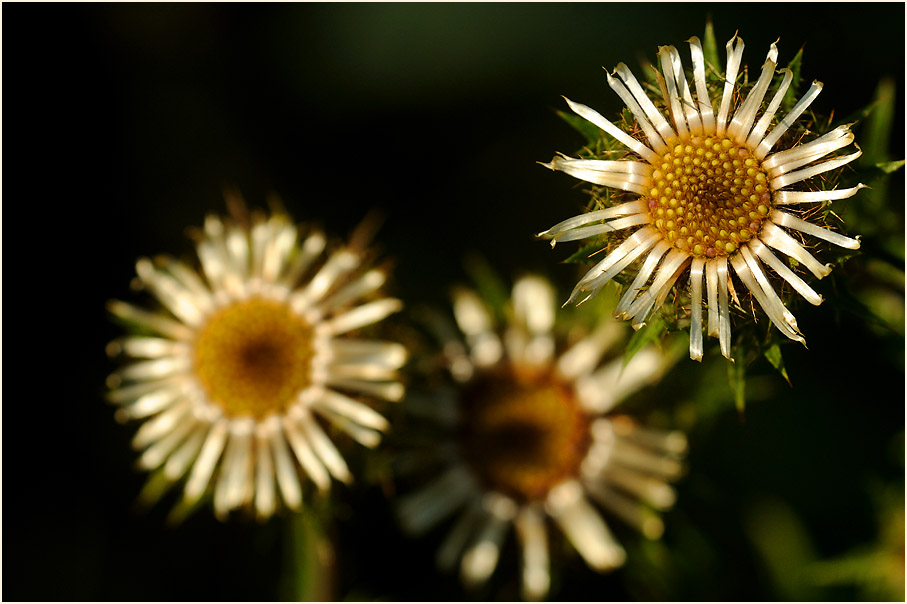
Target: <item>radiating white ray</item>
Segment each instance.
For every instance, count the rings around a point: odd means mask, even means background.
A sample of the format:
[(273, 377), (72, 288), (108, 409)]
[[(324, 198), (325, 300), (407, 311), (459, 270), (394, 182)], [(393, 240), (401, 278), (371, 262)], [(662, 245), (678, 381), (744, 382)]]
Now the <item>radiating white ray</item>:
[(794, 229), (819, 238), (844, 248), (849, 249), (859, 249), (860, 245), (859, 240), (850, 238), (814, 224), (795, 217), (788, 213), (777, 210), (773, 210), (770, 217), (773, 222), (779, 226)]
[(690, 358), (694, 360), (701, 361), (703, 354), (702, 309), (702, 291), (704, 272), (704, 262), (702, 258), (694, 257), (691, 264), (690, 282), (691, 286), (691, 315), (690, 338)]
[(208, 432), (202, 447), (194, 464), (184, 488), (184, 499), (188, 502), (194, 502), (200, 498), (209, 483), (215, 467), (224, 449), (227, 437), (229, 420), (222, 418), (215, 423)]
[(547, 595), (550, 585), (549, 558), (547, 534), (543, 512), (534, 505), (526, 505), (521, 508), (514, 522), (516, 533), (521, 545), (522, 555), (522, 594), (524, 599), (534, 601), (543, 599)]
[(571, 481), (554, 488), (549, 494), (546, 505), (548, 511), (583, 558), (595, 570), (607, 570), (621, 565), (626, 557), (624, 550), (616, 541), (600, 516), (583, 496), (579, 483)]
[(414, 534), (420, 534), (451, 514), (465, 503), (468, 498), (475, 496), (474, 480), (463, 465), (456, 465), (449, 468), (420, 489), (403, 497), (397, 507), (398, 516), (406, 529)]
[(402, 302), (394, 298), (383, 298), (354, 308), (342, 314), (315, 325), (318, 331), (336, 336), (373, 324), (402, 309)]

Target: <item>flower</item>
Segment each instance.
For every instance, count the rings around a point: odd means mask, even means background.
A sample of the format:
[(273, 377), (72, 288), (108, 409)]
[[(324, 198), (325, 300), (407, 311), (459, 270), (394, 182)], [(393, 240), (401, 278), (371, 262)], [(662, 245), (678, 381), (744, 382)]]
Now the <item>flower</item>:
[(443, 362), (450, 384), (421, 397), (411, 388), (404, 405), (412, 417), (428, 417), (442, 434), (400, 458), (402, 473), (407, 466), (432, 470), (432, 478), (403, 497), (396, 510), (405, 530), (420, 535), (458, 510), (462, 511), (438, 553), (438, 565), (449, 570), (460, 560), (461, 579), (468, 587), (483, 584), (494, 571), (509, 528), (514, 528), (522, 553), (522, 590), (524, 599), (544, 599), (550, 586), (547, 518), (553, 520), (592, 569), (606, 571), (622, 565), (626, 555), (590, 498), (652, 539), (661, 535), (664, 526), (654, 509), (668, 509), (676, 498), (668, 481), (679, 476), (687, 442), (683, 434), (644, 427), (626, 415), (610, 414), (619, 401), (656, 379), (668, 365), (667, 357), (652, 348), (642, 349), (625, 367), (623, 356), (603, 363), (601, 358), (625, 333), (619, 323), (608, 320), (567, 348), (555, 332), (555, 298), (552, 284), (538, 276), (520, 278), (513, 288), (508, 324), (501, 331), (495, 327), (492, 313), (475, 291), (464, 289), (455, 292), (454, 315), (466, 344), (452, 327), (436, 317), (432, 320), (443, 339)]
[(118, 420), (142, 420), (131, 444), (142, 452), (137, 465), (148, 471), (158, 469), (169, 486), (186, 476), (182, 506), (190, 506), (212, 492), (214, 512), (220, 519), (236, 508), (252, 508), (261, 520), (275, 513), (281, 500), (290, 509), (299, 509), (303, 501), (300, 467), (321, 491), (330, 488), (331, 476), (346, 483), (353, 477), (322, 422), (338, 427), (364, 446), (374, 447), (389, 424), (383, 416), (354, 397), (359, 394), (395, 402), (404, 392), (395, 374), (408, 356), (401, 344), (354, 337), (355, 330), (376, 323), (402, 307), (400, 301), (386, 296), (369, 301), (387, 280), (383, 269), (365, 269), (366, 253), (362, 240), (334, 247), (319, 230), (293, 226), (286, 215), (252, 215), (251, 224), (208, 216), (196, 245), (201, 271), (171, 257), (137, 261), (138, 280), (163, 306), (164, 310), (147, 310), (123, 301), (109, 302), (109, 312), (136, 327), (134, 333), (110, 342), (108, 353), (134, 359), (110, 375), (108, 399), (117, 405)]
[[(703, 354), (702, 307), (708, 307), (707, 335), (718, 338), (722, 355), (731, 360), (729, 294), (735, 292), (728, 264), (778, 330), (789, 338), (805, 344), (794, 317), (775, 290), (763, 265), (767, 265), (811, 304), (819, 305), (823, 300), (789, 265), (800, 264), (820, 279), (830, 273), (831, 267), (820, 263), (788, 230), (812, 236), (848, 249), (857, 249), (860, 242), (810, 222), (799, 209), (850, 197), (864, 185), (835, 190), (794, 190), (789, 187), (839, 168), (860, 156), (860, 150), (845, 156), (832, 155), (855, 140), (847, 124), (803, 144), (790, 129), (819, 93), (823, 84), (814, 81), (805, 95), (779, 120), (775, 116), (794, 78), (790, 69), (781, 69), (782, 77), (757, 121), (777, 66), (778, 50), (773, 43), (758, 79), (740, 102), (735, 88), (745, 44), (736, 35), (727, 43), (727, 68), (720, 82), (720, 99), (709, 85), (702, 46), (696, 37), (690, 39), (693, 88), (689, 84), (678, 52), (672, 45), (659, 48), (662, 73), (657, 75), (664, 103), (651, 100), (625, 64), (619, 64), (607, 81), (628, 107), (642, 136), (628, 134), (587, 106), (566, 100), (573, 111), (630, 149), (633, 154), (614, 160), (556, 157), (546, 166), (588, 182), (625, 192), (622, 202), (571, 218), (540, 234), (554, 243), (619, 232), (618, 244), (580, 280), (569, 300), (588, 299), (637, 259), (642, 263), (614, 313), (639, 328), (653, 309), (661, 308), (672, 287), (689, 268), (690, 321), (690, 357), (700, 361)], [(791, 258), (786, 263), (775, 252)], [(770, 152), (781, 142), (781, 150)]]

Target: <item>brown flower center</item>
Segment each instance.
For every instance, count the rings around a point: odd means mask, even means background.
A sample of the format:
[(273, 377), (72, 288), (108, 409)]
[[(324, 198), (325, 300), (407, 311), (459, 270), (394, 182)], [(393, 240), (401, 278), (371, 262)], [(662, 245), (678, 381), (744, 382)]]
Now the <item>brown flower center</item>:
[(692, 138), (674, 145), (654, 166), (652, 185), (648, 195), (648, 204), (654, 225), (674, 247), (698, 257), (712, 258), (732, 254), (741, 245), (756, 235), (771, 209), (771, 195), (766, 174), (748, 149), (727, 138), (711, 136)]
[(284, 412), (301, 391), (310, 384), (310, 367), (313, 354), (312, 327), (298, 316), (284, 303), (257, 298), (253, 298), (224, 308), (211, 317), (199, 332), (195, 345), (195, 363), (196, 375), (212, 400), (221, 406), (229, 416), (249, 415), (260, 419), (272, 412)]
[(485, 486), (523, 501), (544, 499), (550, 489), (565, 479), (576, 475), (590, 445), (589, 429), (590, 417), (580, 406), (571, 384), (565, 382), (550, 371), (526, 373), (507, 367), (479, 376), (469, 386), (464, 394), (460, 435), (460, 446), (467, 463)]

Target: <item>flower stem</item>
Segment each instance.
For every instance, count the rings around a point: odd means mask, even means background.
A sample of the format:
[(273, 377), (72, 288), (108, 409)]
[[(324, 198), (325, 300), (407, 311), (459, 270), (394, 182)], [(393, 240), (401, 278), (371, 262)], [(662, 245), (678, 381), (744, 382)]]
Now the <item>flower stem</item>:
[(284, 601), (334, 601), (337, 595), (336, 590), (335, 554), (333, 544), (327, 534), (329, 529), (316, 509), (308, 508), (302, 512), (289, 517), (286, 523), (287, 539), (285, 543), (285, 561), (280, 588)]

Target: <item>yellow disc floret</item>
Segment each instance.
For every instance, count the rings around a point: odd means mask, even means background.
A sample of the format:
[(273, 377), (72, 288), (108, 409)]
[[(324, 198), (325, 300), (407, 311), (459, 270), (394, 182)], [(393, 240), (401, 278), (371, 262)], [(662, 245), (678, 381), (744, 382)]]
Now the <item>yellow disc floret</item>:
[(197, 377), (213, 401), (220, 405), (226, 414), (232, 416), (250, 415), (260, 419), (272, 412), (284, 412), (301, 391), (310, 384), (310, 371), (313, 354), (313, 331), (310, 325), (297, 315), (284, 303), (258, 298), (252, 298), (226, 307), (214, 314), (200, 330), (196, 341), (194, 358)]
[(727, 138), (713, 137), (696, 137), (674, 144), (654, 166), (651, 188), (648, 193), (648, 205), (652, 218), (652, 222), (670, 244), (697, 257), (711, 258), (732, 254), (743, 244), (756, 235), (771, 209), (771, 196), (766, 173), (749, 150)]
[(502, 369), (477, 378), (463, 395), (463, 421), (460, 431), (461, 450), (468, 464), (486, 487), (503, 493), (522, 501), (543, 499), (551, 488), (576, 473), (589, 448), (589, 416), (580, 406), (571, 385), (564, 382), (548, 371), (521, 374), (511, 369)]

